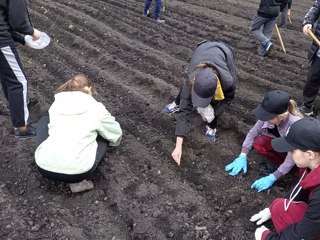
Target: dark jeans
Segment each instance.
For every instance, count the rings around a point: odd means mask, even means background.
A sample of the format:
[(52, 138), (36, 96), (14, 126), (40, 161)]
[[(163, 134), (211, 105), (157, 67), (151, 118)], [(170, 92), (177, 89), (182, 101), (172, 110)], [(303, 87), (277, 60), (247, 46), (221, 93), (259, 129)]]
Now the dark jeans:
[[(154, 18), (157, 19), (161, 16), (160, 15), (162, 4), (162, 0), (155, 0), (155, 5), (156, 3), (154, 11)], [(152, 0), (146, 0), (145, 6), (144, 9), (144, 14), (146, 15), (148, 10), (149, 10)]]
[(311, 107), (313, 105), (316, 98), (318, 94), (320, 87), (320, 58), (316, 55), (314, 59), (312, 62), (308, 73), (307, 80), (304, 87), (303, 92), (304, 103), (307, 107)]
[[(98, 135), (96, 140), (98, 145), (97, 150), (96, 158), (94, 163), (91, 169), (88, 171), (84, 173), (78, 174), (66, 174), (51, 172), (43, 169), (38, 166), (39, 172), (44, 176), (50, 179), (62, 181), (68, 183), (72, 183), (79, 182), (85, 179), (94, 172), (99, 164), (103, 158), (106, 152), (108, 145), (108, 141), (103, 138), (99, 135)], [(36, 144), (37, 147), (44, 141), (49, 137), (48, 132), (49, 116), (43, 116), (39, 121), (37, 125), (37, 129)]]

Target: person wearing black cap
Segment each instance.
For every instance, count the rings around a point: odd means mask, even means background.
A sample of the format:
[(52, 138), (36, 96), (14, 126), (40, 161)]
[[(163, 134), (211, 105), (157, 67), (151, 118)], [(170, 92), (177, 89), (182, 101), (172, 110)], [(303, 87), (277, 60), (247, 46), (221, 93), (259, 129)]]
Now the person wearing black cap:
[(175, 133), (177, 137), (176, 146), (172, 154), (173, 159), (180, 165), (182, 150), (182, 143), (189, 130), (189, 123), (193, 107), (197, 108), (198, 113), (201, 115), (203, 120), (207, 122), (206, 131), (206, 136), (209, 141), (216, 141), (216, 135), (217, 120), (225, 110), (226, 104), (234, 98), (237, 78), (234, 54), (228, 45), (222, 42), (204, 41), (199, 43), (192, 55), (188, 69), (188, 79), (184, 82), (183, 86), (174, 102), (166, 106), (163, 110), (164, 113), (173, 113), (179, 108), (180, 112), (178, 113), (176, 129)]
[(258, 226), (271, 218), (275, 228), (276, 232), (272, 232), (264, 226), (257, 228), (255, 232), (255, 240), (283, 240), (320, 239), (320, 229), (319, 225), (320, 221), (320, 121), (313, 118), (305, 118), (295, 122), (288, 130), (285, 136), (272, 140), (272, 146), (276, 152), (288, 152), (297, 166), (301, 168), (308, 168), (310, 172), (305, 171), (298, 183), (288, 194), (288, 198), (278, 198), (273, 201), (269, 207), (252, 216), (250, 220), (257, 223)]
[[(276, 181), (278, 179), (288, 173), (292, 168), (295, 165), (290, 155), (281, 153), (278, 153), (272, 149), (271, 144), (272, 139), (284, 136), (288, 129), (293, 123), (302, 118), (302, 114), (297, 111), (296, 102), (291, 99), (290, 95), (286, 92), (278, 90), (274, 90), (266, 93), (261, 104), (256, 107), (252, 112), (259, 119), (253, 127), (248, 133), (243, 143), (241, 154), (231, 163), (227, 165), (225, 169), (229, 172), (230, 175), (234, 176), (243, 170), (245, 174), (247, 171), (247, 156), (250, 150), (253, 146), (257, 152), (267, 157), (268, 160), (279, 166), (277, 170), (267, 176), (255, 181), (251, 187), (259, 191), (259, 192), (270, 188)], [(304, 170), (301, 170), (297, 173), (300, 173)]]

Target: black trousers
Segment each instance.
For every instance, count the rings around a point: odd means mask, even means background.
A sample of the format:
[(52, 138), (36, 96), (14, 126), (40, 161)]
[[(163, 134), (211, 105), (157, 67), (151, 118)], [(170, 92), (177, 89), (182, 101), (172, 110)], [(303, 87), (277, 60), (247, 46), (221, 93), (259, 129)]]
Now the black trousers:
[(318, 94), (320, 87), (320, 58), (316, 55), (314, 59), (312, 62), (308, 73), (307, 80), (304, 87), (303, 92), (304, 104), (309, 107), (313, 105), (316, 98)]
[[(43, 169), (38, 166), (38, 169), (41, 174), (49, 179), (62, 181), (68, 183), (74, 183), (79, 182), (85, 179), (94, 172), (103, 158), (106, 152), (108, 145), (109, 142), (103, 138), (99, 135), (98, 136), (96, 140), (98, 145), (97, 150), (95, 161), (91, 169), (88, 171), (84, 173), (78, 174), (66, 174), (51, 172)], [(49, 116), (43, 116), (39, 121), (37, 125), (37, 129), (36, 144), (37, 147), (44, 141), (49, 137), (48, 132)]]
[(29, 114), (27, 103), (27, 81), (25, 73), (16, 48), (13, 44), (12, 46), (7, 46), (0, 49), (0, 76), (3, 92), (9, 103), (10, 115), (11, 115), (12, 123), (14, 127), (20, 127), (26, 125), (28, 120)]

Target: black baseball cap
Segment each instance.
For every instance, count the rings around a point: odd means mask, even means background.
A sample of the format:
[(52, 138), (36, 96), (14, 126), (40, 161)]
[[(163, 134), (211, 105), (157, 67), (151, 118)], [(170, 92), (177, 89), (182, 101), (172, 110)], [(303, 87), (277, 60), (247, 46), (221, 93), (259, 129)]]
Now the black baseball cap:
[(279, 115), (285, 113), (288, 109), (291, 96), (286, 92), (279, 90), (268, 91), (267, 93), (264, 97), (264, 98), (261, 104), (256, 107), (252, 112), (259, 120), (264, 121), (268, 121), (274, 118)]
[(207, 107), (210, 103), (215, 93), (217, 86), (217, 77), (213, 69), (209, 68), (205, 68), (201, 70), (200, 70), (196, 76), (195, 79), (192, 92), (192, 102), (193, 106), (203, 108)]
[(304, 118), (297, 121), (291, 125), (286, 134), (286, 136), (279, 138), (271, 140), (272, 148), (278, 152), (286, 152), (291, 151), (297, 149), (304, 151), (309, 150), (316, 151), (320, 151), (320, 121), (316, 119), (307, 117), (309, 118)]

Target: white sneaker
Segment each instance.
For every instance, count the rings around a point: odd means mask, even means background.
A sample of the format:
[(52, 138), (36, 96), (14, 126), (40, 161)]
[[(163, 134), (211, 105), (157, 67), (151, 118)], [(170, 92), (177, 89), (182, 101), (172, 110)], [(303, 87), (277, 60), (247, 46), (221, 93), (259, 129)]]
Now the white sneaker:
[(216, 129), (217, 128), (213, 129), (208, 126), (206, 126), (206, 132), (205, 134), (208, 140), (212, 142), (215, 142), (216, 140)]
[(165, 106), (165, 107), (162, 111), (162, 112), (167, 114), (171, 114), (175, 112), (179, 111), (179, 105), (178, 105), (174, 102), (173, 102), (169, 104)]
[(148, 9), (146, 14), (143, 14), (144, 16), (149, 17), (151, 16), (150, 11)]
[(165, 23), (165, 20), (159, 18), (155, 20), (158, 22), (159, 23)]
[(69, 184), (70, 190), (73, 192), (71, 193), (76, 193), (85, 191), (90, 190), (94, 188), (94, 186), (92, 182), (93, 181), (87, 180), (83, 180), (83, 181), (76, 183), (71, 183)]

